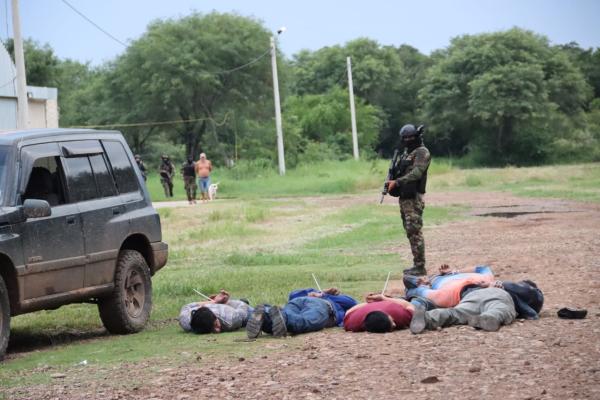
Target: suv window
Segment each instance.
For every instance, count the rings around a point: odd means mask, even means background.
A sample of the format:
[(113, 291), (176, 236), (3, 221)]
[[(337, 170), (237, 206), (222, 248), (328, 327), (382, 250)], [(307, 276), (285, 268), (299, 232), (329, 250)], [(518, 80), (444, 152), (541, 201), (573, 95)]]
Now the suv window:
[(0, 148), (0, 204), (2, 204), (4, 195), (4, 182), (7, 171), (11, 168), (6, 168), (8, 161), (9, 152), (11, 148), (8, 146), (1, 145)]
[(109, 172), (103, 155), (101, 154), (89, 156), (89, 158), (92, 168), (93, 173), (96, 181), (98, 191), (101, 197), (108, 197), (113, 196), (117, 194), (115, 184), (112, 177)]
[(61, 169), (60, 158), (56, 156), (38, 158), (34, 161), (32, 169), (28, 179), (28, 183), (25, 192), (23, 196), (23, 200), (28, 199), (35, 199), (46, 200), (50, 206), (55, 206), (65, 204), (65, 200)]
[(73, 157), (64, 159), (66, 167), (67, 184), (69, 191), (69, 198), (70, 202), (76, 202), (88, 200), (99, 197), (91, 167), (88, 157)]
[(117, 188), (120, 193), (128, 193), (130, 192), (139, 191), (139, 187), (137, 177), (133, 169), (132, 165), (122, 144), (116, 141), (102, 141), (104, 147), (112, 168), (113, 173), (116, 182)]

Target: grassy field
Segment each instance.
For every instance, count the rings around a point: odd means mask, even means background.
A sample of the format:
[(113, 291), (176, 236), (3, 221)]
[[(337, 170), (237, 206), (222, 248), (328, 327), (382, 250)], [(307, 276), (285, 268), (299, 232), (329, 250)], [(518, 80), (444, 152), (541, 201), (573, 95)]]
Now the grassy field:
[[(270, 172), (264, 176), (243, 177), (237, 181), (225, 171), (216, 171), (214, 180), (221, 182), (221, 195), (227, 199), (194, 207), (160, 208), (164, 238), (170, 245), (170, 263), (154, 277), (154, 304), (151, 322), (143, 333), (127, 336), (107, 336), (102, 329), (96, 307), (92, 305), (73, 305), (17, 317), (12, 320), (12, 335), (16, 348), (40, 342), (35, 351), (15, 355), (0, 368), (0, 382), (4, 385), (24, 385), (51, 381), (51, 373), (72, 369), (85, 359), (89, 368), (110, 368), (138, 360), (157, 360), (157, 365), (195, 361), (196, 354), (238, 357), (251, 353), (274, 351), (263, 343), (236, 343), (245, 336), (243, 332), (203, 336), (183, 334), (175, 320), (182, 304), (198, 300), (192, 289), (211, 294), (225, 287), (236, 297), (246, 297), (254, 304), (262, 302), (283, 304), (290, 289), (313, 286), (311, 273), (316, 274), (322, 286), (337, 286), (353, 296), (381, 288), (388, 272), (394, 270), (393, 280), (408, 263), (392, 247), (405, 240), (396, 205), (390, 200), (382, 206), (377, 205), (377, 193), (386, 167), (383, 163), (349, 162), (323, 163), (308, 169), (290, 170), (285, 178)], [(522, 196), (546, 196), (600, 202), (600, 164), (551, 167), (461, 170), (444, 161), (432, 165), (429, 191), (469, 190), (474, 191), (507, 190)], [(440, 224), (463, 216), (466, 210), (456, 207), (427, 207), (425, 218), (426, 225)], [(148, 184), (154, 200), (162, 200), (160, 185), (155, 176), (151, 176)], [(178, 180), (175, 192), (182, 198), (182, 183)]]
[[(219, 182), (219, 197), (224, 198), (251, 199), (296, 196), (338, 194), (350, 194), (379, 190), (386, 175), (389, 162), (383, 160), (358, 162), (351, 160), (342, 162), (324, 162), (287, 171), (287, 175), (283, 177), (279, 176), (274, 169), (259, 169), (249, 168), (245, 171), (222, 169), (217, 169), (212, 176), (212, 182)], [(485, 191), (508, 191), (521, 196), (550, 197), (600, 202), (600, 163), (558, 166), (461, 169), (454, 166), (450, 160), (434, 160), (430, 168), (430, 178), (428, 186), (429, 191), (449, 191), (462, 190)], [(149, 175), (148, 187), (154, 201), (164, 201), (165, 197), (157, 175)], [(186, 200), (182, 179), (178, 176), (175, 181), (174, 200)]]

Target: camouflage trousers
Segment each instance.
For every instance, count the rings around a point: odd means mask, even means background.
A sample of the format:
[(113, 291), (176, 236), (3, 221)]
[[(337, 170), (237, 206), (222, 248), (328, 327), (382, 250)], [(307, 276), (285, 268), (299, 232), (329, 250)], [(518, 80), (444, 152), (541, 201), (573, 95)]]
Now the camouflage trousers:
[(162, 178), (161, 176), (161, 183), (164, 190), (165, 196), (166, 197), (173, 197), (173, 184), (171, 180), (172, 179)]
[(419, 268), (425, 268), (425, 247), (424, 238), (422, 232), (423, 221), (422, 217), (425, 206), (422, 194), (418, 193), (415, 199), (399, 199), (401, 217), (402, 217), (403, 226), (410, 244), (413, 257), (413, 266)]
[(184, 186), (186, 193), (188, 201), (191, 201), (196, 200), (197, 186), (196, 182), (195, 177), (191, 176), (185, 176), (183, 177), (184, 181)]

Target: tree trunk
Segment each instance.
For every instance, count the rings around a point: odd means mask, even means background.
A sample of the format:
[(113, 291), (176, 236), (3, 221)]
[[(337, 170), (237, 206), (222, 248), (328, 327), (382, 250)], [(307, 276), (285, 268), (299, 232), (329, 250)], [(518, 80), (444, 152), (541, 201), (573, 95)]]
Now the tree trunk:
[(510, 142), (512, 137), (513, 131), (513, 118), (509, 116), (502, 118), (498, 131), (496, 141), (496, 150), (500, 158), (505, 162), (510, 162), (510, 149), (505, 148)]

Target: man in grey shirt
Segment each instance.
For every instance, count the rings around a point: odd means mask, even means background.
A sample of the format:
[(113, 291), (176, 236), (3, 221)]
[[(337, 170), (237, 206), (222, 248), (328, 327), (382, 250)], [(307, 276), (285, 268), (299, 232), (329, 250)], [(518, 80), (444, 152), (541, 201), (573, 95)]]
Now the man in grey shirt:
[(239, 300), (231, 299), (229, 293), (223, 290), (218, 294), (212, 297), (212, 301), (195, 302), (183, 306), (180, 312), (179, 319), (179, 324), (184, 330), (202, 334), (205, 333), (216, 333), (233, 331), (245, 326), (249, 317), (253, 313), (253, 308), (243, 301)]

